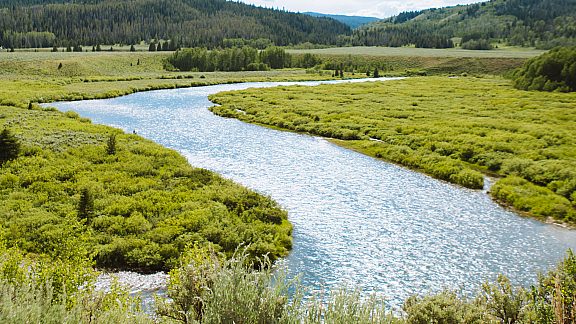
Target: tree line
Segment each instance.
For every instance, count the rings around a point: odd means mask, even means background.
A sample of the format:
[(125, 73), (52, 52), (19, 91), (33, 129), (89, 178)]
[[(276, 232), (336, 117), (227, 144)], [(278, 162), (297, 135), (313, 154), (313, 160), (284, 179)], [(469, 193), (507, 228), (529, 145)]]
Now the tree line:
[[(576, 91), (576, 46), (574, 47), (559, 47), (526, 62), (523, 67), (514, 72), (514, 79), (515, 87), (525, 90), (558, 91), (565, 92), (572, 92)], [(576, 187), (576, 180), (573, 185)]]
[[(268, 39), (271, 43), (281, 46), (308, 42), (322, 44), (335, 44), (338, 35), (350, 33), (350, 28), (343, 24), (332, 19), (320, 18), (278, 10), (267, 9), (232, 1), (218, 0), (138, 0), (123, 2), (96, 0), (74, 2), (57, 0), (42, 1), (28, 0), (7, 0), (0, 3), (0, 30), (4, 31), (0, 36), (0, 43), (6, 48), (39, 46), (65, 46), (77, 44), (91, 46), (99, 44), (134, 44), (139, 42), (162, 39), (171, 40), (187, 47), (206, 47), (211, 48), (223, 45), (224, 39), (245, 39), (249, 40)], [(33, 32), (46, 33), (52, 36), (45, 42), (31, 41), (39, 36)], [(22, 41), (22, 36), (30, 41)]]
[(272, 46), (260, 52), (256, 48), (245, 46), (243, 47), (237, 47), (221, 49), (209, 50), (205, 48), (196, 48), (180, 50), (176, 52), (167, 58), (168, 68), (174, 68), (181, 71), (198, 71), (202, 72), (225, 71), (253, 71), (275, 69), (280, 69), (292, 66), (292, 56), (286, 52), (281, 48)]

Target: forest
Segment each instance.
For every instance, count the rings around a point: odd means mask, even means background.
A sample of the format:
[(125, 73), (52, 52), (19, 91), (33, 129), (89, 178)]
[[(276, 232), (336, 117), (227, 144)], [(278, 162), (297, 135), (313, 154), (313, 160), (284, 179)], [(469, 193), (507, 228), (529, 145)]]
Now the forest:
[(312, 16), (262, 8), (237, 2), (221, 0), (160, 0), (113, 1), (103, 0), (75, 1), (27, 1), (9, 0), (0, 2), (0, 44), (6, 48), (23, 48), (82, 45), (91, 46), (102, 44), (136, 44), (142, 41), (169, 40), (175, 44), (173, 48), (184, 47), (215, 47), (222, 46), (225, 38), (266, 39), (279, 46), (309, 42), (319, 44), (335, 44), (338, 35), (351, 33), (349, 27), (333, 19), (312, 17)]
[(576, 45), (576, 20), (574, 16), (576, 9), (576, 2), (567, 0), (492, 0), (474, 4), (407, 12), (354, 30), (352, 36), (341, 38), (341, 42), (359, 46), (407, 46), (442, 48), (458, 45), (472, 49), (490, 49), (486, 46), (478, 46), (479, 42), (549, 49), (556, 46)]

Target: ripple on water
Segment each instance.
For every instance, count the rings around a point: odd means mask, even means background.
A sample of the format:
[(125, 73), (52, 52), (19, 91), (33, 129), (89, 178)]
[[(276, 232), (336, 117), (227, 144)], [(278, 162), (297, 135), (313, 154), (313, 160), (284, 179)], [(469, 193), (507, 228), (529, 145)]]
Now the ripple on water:
[(260, 192), (269, 195), (289, 211), (290, 220), (294, 225), (294, 243), (292, 253), (283, 261), (292, 275), (301, 273), (303, 283), (317, 290), (343, 285), (352, 285), (387, 296), (392, 306), (398, 306), (408, 295), (459, 287), (469, 293), (477, 289), (484, 280), (493, 280), (499, 272), (510, 276), (515, 283), (527, 285), (535, 281), (537, 271), (545, 270), (559, 261), (568, 248), (576, 248), (576, 232), (520, 217), (496, 205), (484, 192), (465, 189), (338, 147), (321, 138), (276, 131), (215, 116), (206, 109), (212, 105), (206, 98), (209, 94), (230, 90), (274, 86), (278, 83), (252, 83), (147, 92), (114, 99), (50, 104), (62, 110), (74, 110), (97, 123), (112, 125), (128, 132), (135, 130), (141, 135), (181, 152), (195, 166), (210, 169)]

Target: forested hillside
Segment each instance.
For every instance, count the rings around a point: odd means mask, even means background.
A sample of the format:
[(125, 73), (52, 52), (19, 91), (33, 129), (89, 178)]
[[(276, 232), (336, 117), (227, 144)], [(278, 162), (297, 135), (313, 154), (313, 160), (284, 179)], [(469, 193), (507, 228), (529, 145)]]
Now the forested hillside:
[(382, 46), (394, 46), (415, 45), (421, 47), (443, 48), (461, 44), (463, 48), (476, 49), (489, 49), (492, 43), (502, 42), (510, 45), (521, 46), (529, 46), (547, 49), (560, 45), (576, 45), (576, 1), (572, 0), (492, 0), (487, 2), (436, 9), (403, 13), (397, 16), (355, 30), (349, 42), (355, 45)]
[(224, 39), (242, 38), (247, 39), (268, 39), (278, 46), (308, 42), (323, 44), (335, 44), (338, 35), (350, 33), (349, 27), (332, 19), (311, 17), (307, 15), (261, 8), (241, 3), (223, 0), (135, 0), (125, 1), (103, 0), (5, 0), (0, 2), (0, 43), (7, 48), (22, 48), (60, 46), (65, 46), (78, 44), (91, 46), (99, 44), (134, 44), (140, 42), (160, 39), (171, 40), (181, 46), (193, 47), (200, 46), (215, 47), (223, 44)]

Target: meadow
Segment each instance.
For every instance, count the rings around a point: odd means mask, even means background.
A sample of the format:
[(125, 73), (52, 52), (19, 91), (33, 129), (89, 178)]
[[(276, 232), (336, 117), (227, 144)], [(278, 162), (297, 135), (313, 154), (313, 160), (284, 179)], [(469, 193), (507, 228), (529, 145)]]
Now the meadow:
[(229, 92), (214, 95), (209, 98), (219, 105), (210, 109), (220, 116), (237, 118), (243, 121), (331, 138), (337, 144), (379, 158), (418, 170), (437, 178), (475, 189), (484, 188), (484, 174), (499, 178), (490, 190), (493, 197), (503, 204), (544, 220), (551, 219), (558, 222), (576, 224), (576, 146), (573, 135), (576, 130), (576, 94), (531, 92), (514, 89), (510, 81), (499, 77), (416, 77), (395, 81), (354, 84), (326, 85), (311, 88), (299, 86)]
[[(363, 298), (359, 291), (343, 290), (309, 300), (301, 298), (306, 290), (271, 267), (273, 260), (288, 253), (291, 245), (291, 227), (283, 210), (272, 200), (224, 179), (211, 172), (191, 167), (181, 155), (135, 135), (92, 123), (72, 112), (64, 113), (36, 105), (41, 102), (113, 97), (140, 91), (231, 82), (332, 79), (330, 72), (297, 70), (225, 73), (171, 72), (164, 69), (163, 59), (171, 53), (123, 52), (76, 53), (22, 52), (0, 54), (0, 129), (7, 129), (20, 145), (19, 156), (0, 164), (0, 322), (188, 323), (255, 322), (278, 323), (422, 323), (432, 321), (456, 323), (550, 323), (573, 319), (575, 259), (571, 252), (554, 270), (543, 276), (531, 290), (512, 287), (506, 277), (485, 285), (473, 299), (449, 292), (407, 299), (401, 314), (390, 314), (381, 297)], [(271, 89), (218, 95), (219, 100), (231, 100), (218, 113), (238, 118), (235, 108), (247, 112), (246, 121), (326, 136), (347, 147), (412, 167), (469, 187), (479, 187), (483, 173), (504, 177), (491, 190), (502, 193), (502, 201), (522, 202), (526, 210), (538, 216), (534, 202), (558, 201), (552, 207), (574, 211), (566, 194), (571, 191), (574, 162), (573, 133), (575, 96), (568, 94), (522, 92), (511, 88), (509, 82), (500, 78), (469, 78), (427, 77), (387, 83)], [(153, 315), (144, 313), (138, 300), (116, 284), (110, 292), (95, 291), (96, 267), (148, 271), (172, 268), (167, 299), (159, 297)], [(513, 60), (472, 58), (481, 65), (458, 63), (457, 72), (484, 74), (493, 62), (512, 62), (495, 67), (500, 72), (520, 63)], [(412, 56), (404, 56), (393, 66), (395, 58), (368, 58), (370, 64), (389, 63), (389, 73), (411, 74)], [(428, 74), (453, 73), (454, 59), (430, 60), (443, 63), (446, 69), (427, 69)], [(345, 77), (360, 77), (350, 70)], [(239, 243), (248, 244), (244, 249), (236, 250)], [(336, 59), (351, 59), (347, 54)]]
[(529, 58), (538, 56), (546, 51), (536, 49), (512, 47), (503, 47), (498, 49), (488, 50), (467, 50), (459, 48), (438, 49), (428, 48), (400, 47), (377, 47), (363, 46), (361, 47), (342, 47), (315, 49), (291, 49), (287, 51), (292, 54), (303, 54), (307, 53), (319, 55), (352, 55), (400, 57), (422, 57), (433, 58), (431, 57), (445, 58), (449, 57), (454, 58), (464, 58), (468, 57), (475, 58)]
[(227, 73), (221, 72), (191, 73), (171, 72), (164, 69), (164, 60), (171, 54), (167, 52), (89, 52), (73, 53), (63, 52), (53, 53), (45, 52), (0, 52), (0, 105), (27, 107), (29, 103), (39, 103), (66, 100), (77, 100), (115, 97), (141, 91), (229, 83), (256, 81), (280, 81), (311, 80), (319, 78), (317, 73), (308, 73), (303, 70), (284, 70), (278, 71)]

